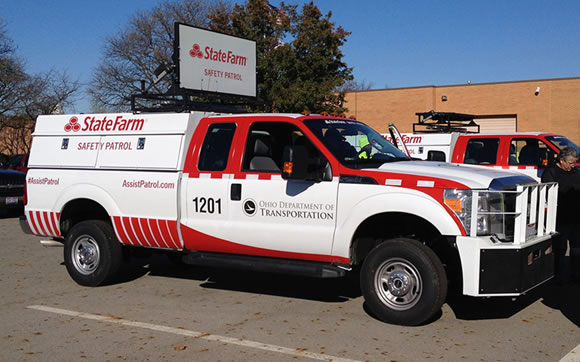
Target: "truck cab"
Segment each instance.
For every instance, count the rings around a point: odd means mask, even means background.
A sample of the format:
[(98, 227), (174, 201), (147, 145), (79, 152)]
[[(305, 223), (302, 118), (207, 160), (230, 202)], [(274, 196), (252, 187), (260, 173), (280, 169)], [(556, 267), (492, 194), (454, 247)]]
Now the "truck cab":
[[(479, 125), (473, 120), (477, 117), (473, 115), (443, 112), (432, 112), (417, 113), (420, 117), (420, 121), (414, 124), (414, 133), (403, 133), (400, 138), (413, 158), (425, 160), (450, 162), (460, 164), (481, 166), (518, 172), (530, 176), (539, 182), (545, 168), (552, 164), (563, 148), (569, 147), (575, 150), (580, 154), (580, 147), (564, 136), (543, 132), (483, 133), (479, 133)], [(385, 134), (386, 139), (392, 140), (392, 136)]]
[(494, 134), (462, 135), (458, 137), (451, 158), (451, 162), (475, 165), (481, 165), (508, 170), (513, 170), (531, 176), (537, 180), (541, 179), (544, 169), (553, 163), (556, 157), (564, 147), (571, 147), (580, 153), (580, 148), (566, 137), (549, 133), (528, 132), (524, 133)]

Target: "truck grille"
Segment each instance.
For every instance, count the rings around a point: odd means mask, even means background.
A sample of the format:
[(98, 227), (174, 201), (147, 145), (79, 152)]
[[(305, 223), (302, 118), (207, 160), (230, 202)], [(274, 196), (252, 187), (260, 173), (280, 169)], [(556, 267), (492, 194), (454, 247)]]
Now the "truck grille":
[(0, 172), (0, 196), (22, 196), (24, 191), (25, 174), (21, 173), (11, 172)]

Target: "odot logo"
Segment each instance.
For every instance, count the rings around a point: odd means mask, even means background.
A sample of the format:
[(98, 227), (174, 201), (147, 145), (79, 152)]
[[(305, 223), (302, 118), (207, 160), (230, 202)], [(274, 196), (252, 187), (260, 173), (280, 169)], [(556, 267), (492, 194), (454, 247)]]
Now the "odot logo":
[(254, 216), (256, 212), (256, 205), (255, 201), (251, 199), (248, 199), (244, 201), (243, 206), (243, 212), (248, 216)]
[(203, 56), (201, 49), (199, 45), (200, 44), (194, 44), (192, 48), (189, 52), (190, 56), (194, 58), (202, 58)]
[(78, 122), (78, 118), (76, 117), (71, 117), (71, 118), (68, 123), (64, 126), (64, 130), (67, 132), (73, 131), (76, 132), (80, 131), (81, 127), (79, 123)]

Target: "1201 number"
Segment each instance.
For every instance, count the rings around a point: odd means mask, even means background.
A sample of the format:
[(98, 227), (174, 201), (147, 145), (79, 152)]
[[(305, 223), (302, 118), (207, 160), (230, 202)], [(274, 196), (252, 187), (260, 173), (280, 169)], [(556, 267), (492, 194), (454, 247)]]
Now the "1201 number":
[(221, 199), (217, 199), (201, 197), (197, 197), (193, 199), (194, 207), (195, 212), (200, 213), (209, 213), (211, 214), (216, 213), (221, 214)]

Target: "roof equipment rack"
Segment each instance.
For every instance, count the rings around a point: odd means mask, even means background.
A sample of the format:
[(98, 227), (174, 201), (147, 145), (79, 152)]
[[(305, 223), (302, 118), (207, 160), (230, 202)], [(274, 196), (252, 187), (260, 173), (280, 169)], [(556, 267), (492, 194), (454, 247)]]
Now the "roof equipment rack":
[(448, 112), (436, 112), (432, 110), (428, 112), (420, 112), (415, 114), (418, 116), (418, 122), (413, 124), (413, 133), (448, 133), (452, 132), (471, 133), (480, 133), (480, 127), (474, 120), (478, 116), (467, 114)]

